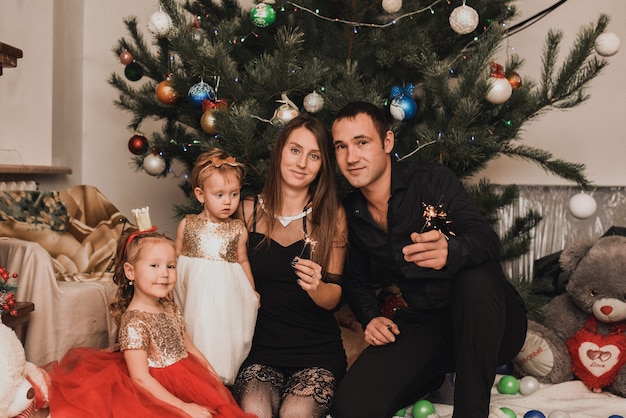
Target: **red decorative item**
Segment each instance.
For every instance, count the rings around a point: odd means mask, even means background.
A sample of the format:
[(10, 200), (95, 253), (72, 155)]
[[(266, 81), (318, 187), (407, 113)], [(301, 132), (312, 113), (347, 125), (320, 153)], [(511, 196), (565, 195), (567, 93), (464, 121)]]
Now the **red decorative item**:
[(128, 147), (130, 152), (135, 155), (143, 155), (148, 151), (149, 147), (149, 143), (146, 137), (139, 133), (135, 133), (130, 139), (128, 143)]
[(0, 265), (0, 286), (0, 315), (7, 314), (7, 313), (12, 316), (17, 316), (18, 312), (14, 308), (16, 300), (17, 283), (16, 280), (18, 276), (16, 273), (11, 273)]
[(128, 51), (123, 51), (122, 53), (121, 51), (119, 58), (121, 63), (125, 65), (127, 65), (133, 62), (134, 60), (134, 58), (132, 54)]
[(393, 319), (397, 310), (408, 307), (408, 305), (402, 296), (401, 292), (397, 286), (393, 285), (387, 289), (388, 293), (383, 297), (383, 303), (381, 307), (382, 314), (389, 319)]
[(600, 393), (603, 388), (613, 383), (619, 371), (626, 363), (626, 327), (626, 323), (615, 324), (613, 332), (605, 336), (597, 333), (597, 319), (592, 315), (587, 321), (582, 329), (568, 339), (567, 345), (572, 361), (572, 367), (575, 375), (581, 379), (585, 385), (594, 392)]
[(491, 75), (492, 77), (501, 78), (506, 78), (505, 75), (503, 66), (495, 62), (492, 62), (489, 64), (492, 69)]
[(212, 101), (208, 99), (204, 99), (202, 102), (202, 111), (205, 112), (210, 109), (222, 110), (227, 108), (227, 101), (225, 100), (218, 100)]

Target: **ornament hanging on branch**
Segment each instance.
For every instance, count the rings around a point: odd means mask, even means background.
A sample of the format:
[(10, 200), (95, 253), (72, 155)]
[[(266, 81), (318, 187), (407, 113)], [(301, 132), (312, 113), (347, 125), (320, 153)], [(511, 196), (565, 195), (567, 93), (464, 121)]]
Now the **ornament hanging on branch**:
[(513, 90), (515, 90), (519, 89), (522, 85), (522, 77), (516, 72), (510, 72), (507, 76), (507, 78)]
[(208, 108), (202, 115), (200, 121), (201, 127), (203, 131), (211, 135), (215, 135), (218, 132), (216, 124), (216, 120), (214, 112), (215, 112), (219, 109), (213, 108)]
[(463, 5), (456, 8), (452, 11), (449, 17), (449, 22), (452, 29), (457, 33), (461, 35), (465, 35), (471, 33), (477, 28), (479, 21), (479, 17), (476, 10), (466, 5), (464, 0)]
[(159, 153), (155, 148), (152, 152), (143, 159), (143, 167), (144, 171), (150, 175), (155, 176), (162, 175), (166, 167), (166, 163), (163, 157)]
[(128, 51), (126, 50), (121, 52), (119, 58), (121, 63), (125, 65), (127, 65), (133, 62), (134, 58), (132, 54)]
[(125, 66), (125, 68), (124, 73), (127, 79), (131, 81), (137, 81), (141, 79), (144, 73), (143, 67), (139, 64), (136, 62), (132, 62)]
[(609, 32), (600, 34), (596, 39), (595, 44), (595, 49), (598, 54), (602, 56), (607, 57), (615, 55), (618, 51), (620, 47), (620, 38), (614, 33), (607, 33)]
[(276, 13), (273, 7), (270, 5), (275, 2), (272, 0), (265, 0), (267, 1), (258, 4), (252, 9), (251, 14), (251, 18), (254, 25), (262, 28), (267, 27), (271, 25), (275, 22), (276, 18)]
[(160, 8), (159, 10), (151, 15), (149, 19), (147, 27), (151, 34), (159, 38), (165, 37), (169, 32), (173, 25), (173, 23), (170, 16)]
[(413, 98), (413, 93), (414, 89), (413, 84), (409, 83), (403, 88), (399, 86), (392, 86), (390, 96), (392, 99), (389, 110), (393, 118), (400, 121), (405, 121), (414, 117), (417, 112), (417, 104)]
[(303, 106), (305, 110), (311, 113), (316, 113), (320, 111), (323, 107), (324, 103), (324, 99), (321, 95), (314, 91), (306, 95), (303, 101)]
[(128, 147), (130, 152), (135, 155), (142, 155), (148, 151), (149, 145), (148, 139), (144, 135), (140, 133), (135, 133), (130, 139), (128, 143)]
[(486, 96), (486, 100), (493, 104), (497, 104), (497, 105), (505, 103), (510, 97), (512, 93), (512, 86), (508, 79), (505, 76), (502, 65), (493, 62), (489, 64), (492, 68), (491, 76), (489, 80), (489, 87)]
[(586, 219), (590, 217), (595, 213), (597, 208), (597, 204), (595, 200), (591, 195), (581, 192), (571, 197), (569, 201), (568, 206), (570, 212), (572, 216), (578, 219)]
[(193, 85), (189, 90), (188, 95), (188, 99), (191, 104), (197, 109), (201, 109), (204, 100), (214, 101), (216, 98), (216, 93), (213, 87), (203, 81), (201, 81)]
[(166, 80), (162, 81), (157, 85), (155, 90), (157, 98), (161, 103), (166, 104), (172, 104), (177, 101), (178, 97), (176, 90), (173, 88), (169, 76)]
[(276, 109), (271, 119), (271, 123), (276, 126), (281, 127), (288, 123), (291, 120), (299, 115), (299, 111), (297, 106), (289, 99), (284, 92), (281, 96), (281, 100), (276, 101), (283, 104)]
[(402, 0), (382, 0), (382, 6), (383, 8), (386, 12), (391, 14), (396, 13), (402, 8)]

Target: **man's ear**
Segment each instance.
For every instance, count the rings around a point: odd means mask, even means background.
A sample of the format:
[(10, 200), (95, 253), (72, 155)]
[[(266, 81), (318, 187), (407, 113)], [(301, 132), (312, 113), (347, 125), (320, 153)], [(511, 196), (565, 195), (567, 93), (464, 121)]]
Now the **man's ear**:
[(395, 144), (395, 137), (393, 131), (389, 130), (388, 130), (385, 135), (383, 139), (383, 148), (387, 154), (390, 154)]

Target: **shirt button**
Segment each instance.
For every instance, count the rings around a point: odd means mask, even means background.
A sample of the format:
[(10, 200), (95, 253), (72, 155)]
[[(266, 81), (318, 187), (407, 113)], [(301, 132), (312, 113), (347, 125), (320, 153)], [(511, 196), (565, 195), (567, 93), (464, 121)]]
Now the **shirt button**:
[(355, 214), (359, 214), (360, 212), (359, 208), (358, 210), (357, 208), (355, 211)]

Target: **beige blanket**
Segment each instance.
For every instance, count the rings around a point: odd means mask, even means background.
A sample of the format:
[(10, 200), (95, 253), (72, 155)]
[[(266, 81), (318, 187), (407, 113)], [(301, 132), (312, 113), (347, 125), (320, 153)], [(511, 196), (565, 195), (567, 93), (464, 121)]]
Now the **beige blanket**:
[[(107, 347), (115, 341), (115, 328), (110, 319), (107, 307), (114, 297), (116, 289), (110, 271), (117, 243), (123, 227), (122, 215), (96, 188), (83, 185), (60, 191), (57, 200), (49, 198), (36, 220), (32, 213), (24, 219), (18, 219), (19, 212), (5, 213), (0, 224), (0, 264), (19, 275), (17, 301), (31, 301), (36, 305), (26, 330), (25, 350), (27, 360), (38, 365), (43, 365), (51, 361), (60, 359), (68, 349), (76, 346)], [(56, 227), (54, 222), (45, 223), (48, 216), (64, 213), (65, 207), (67, 211), (66, 221), (63, 228)], [(1, 198), (16, 204), (31, 197), (14, 192)], [(48, 215), (45, 205), (55, 206)]]

